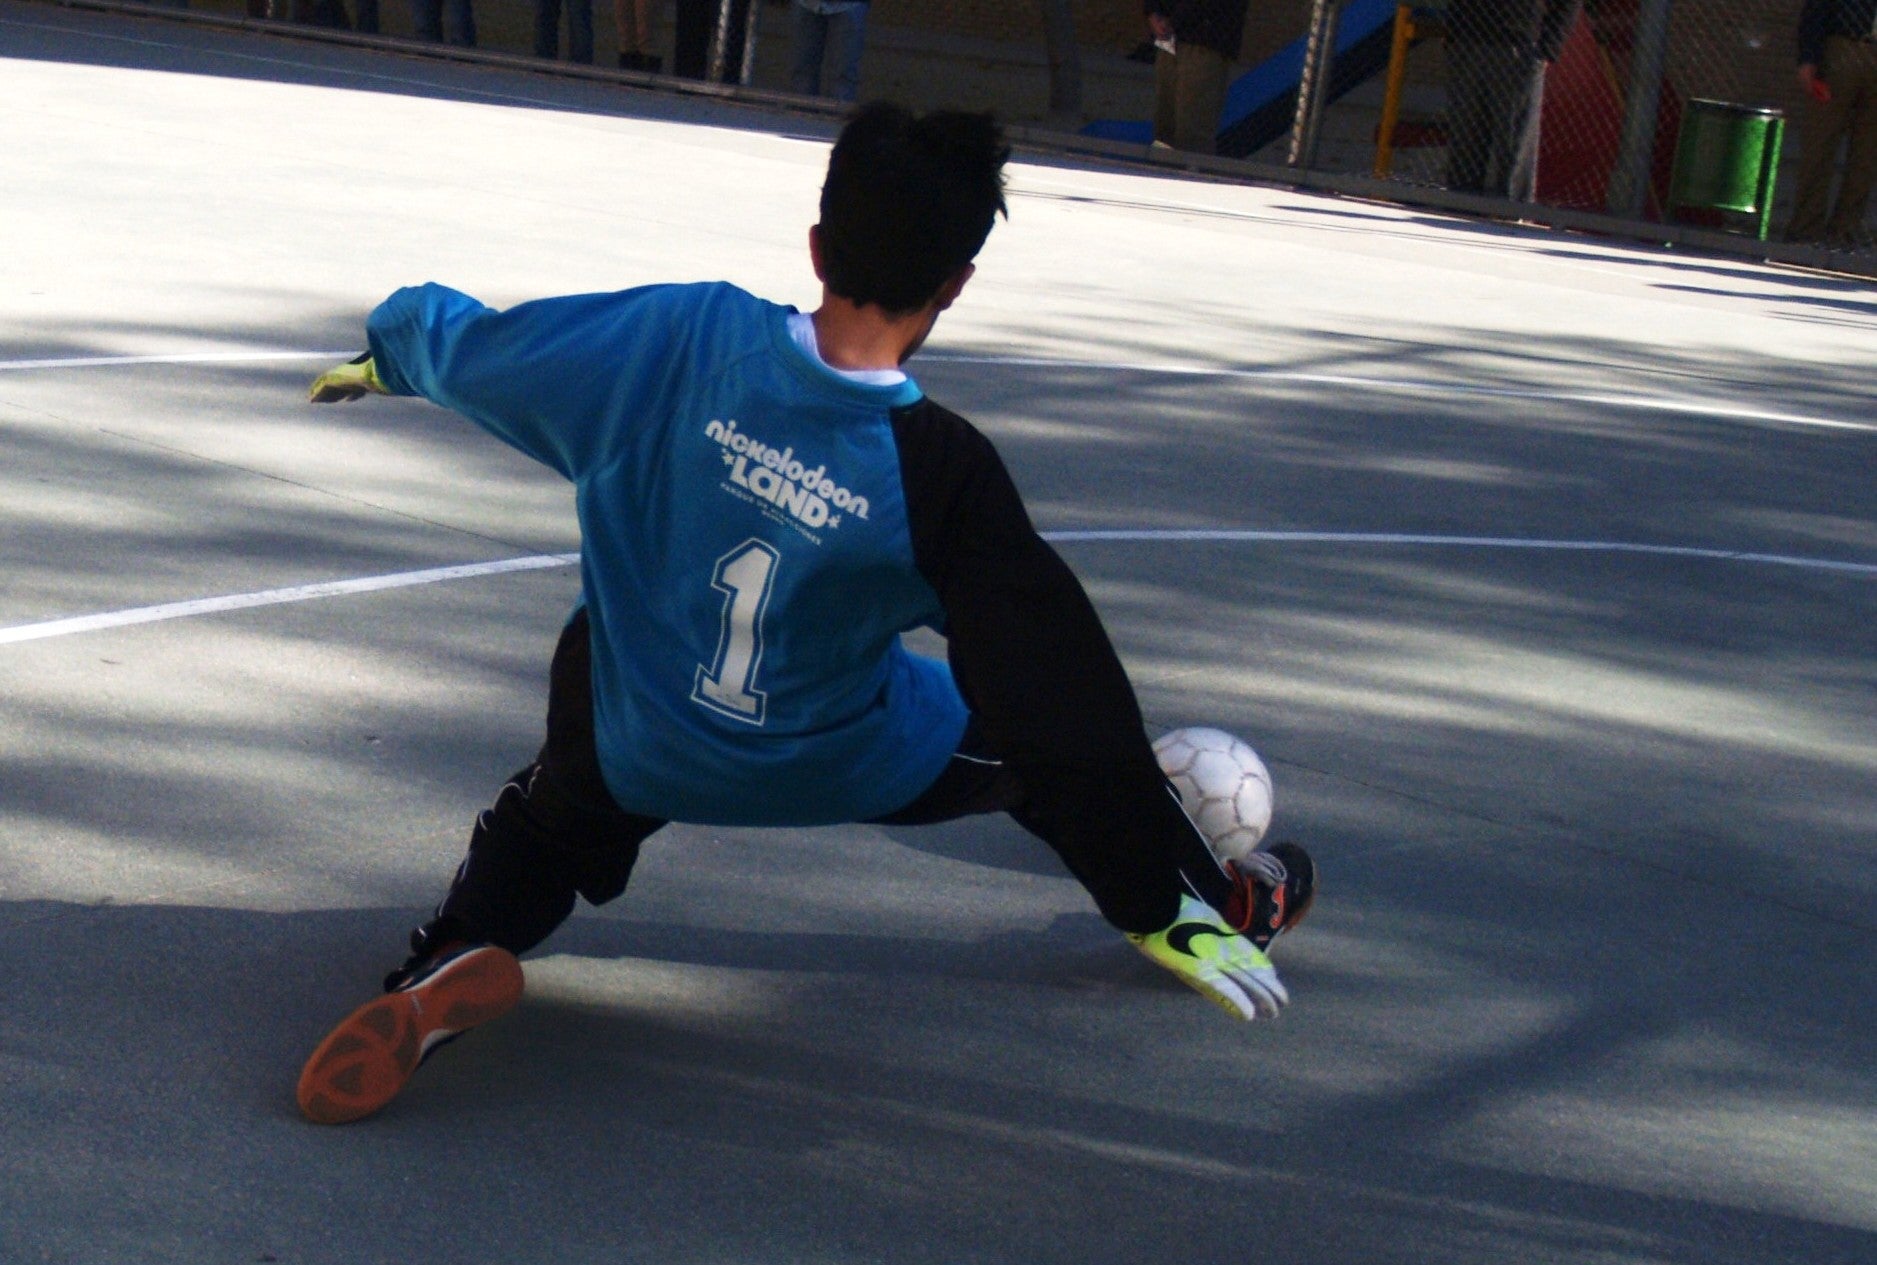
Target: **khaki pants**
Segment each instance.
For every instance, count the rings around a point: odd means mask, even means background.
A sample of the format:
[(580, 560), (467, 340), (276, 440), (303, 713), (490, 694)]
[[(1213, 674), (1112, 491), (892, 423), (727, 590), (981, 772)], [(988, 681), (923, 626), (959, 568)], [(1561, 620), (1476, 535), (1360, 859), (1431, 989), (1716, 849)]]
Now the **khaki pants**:
[[(1819, 73), (1831, 89), (1832, 101), (1823, 104), (1807, 96), (1802, 105), (1800, 120), (1800, 154), (1795, 206), (1786, 234), (1792, 240), (1822, 240), (1850, 244), (1866, 239), (1863, 223), (1877, 168), (1877, 44), (1835, 36), (1828, 38)], [(1842, 178), (1834, 207), (1830, 196), (1841, 139), (1846, 142)]]
[(1216, 139), (1223, 107), (1230, 60), (1218, 52), (1201, 46), (1181, 44), (1174, 55), (1159, 49), (1155, 65), (1155, 140), (1183, 151), (1204, 154), (1216, 154)]

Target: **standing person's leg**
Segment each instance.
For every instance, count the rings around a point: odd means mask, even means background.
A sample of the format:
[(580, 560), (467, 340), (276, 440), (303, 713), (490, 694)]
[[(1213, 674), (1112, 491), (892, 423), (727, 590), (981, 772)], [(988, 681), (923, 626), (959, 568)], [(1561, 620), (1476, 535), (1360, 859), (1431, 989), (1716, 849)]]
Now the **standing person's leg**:
[[(1825, 228), (1827, 239), (1837, 243), (1856, 246), (1869, 242), (1864, 223), (1877, 170), (1877, 43), (1860, 43), (1847, 48), (1839, 75), (1846, 88), (1846, 143), (1843, 172), (1834, 210)], [(1834, 94), (1838, 91), (1838, 82), (1833, 81)]]
[(826, 15), (811, 10), (801, 3), (791, 3), (791, 65), (789, 77), (790, 90), (803, 95), (819, 95), (829, 20)]
[(534, 0), (533, 15), (533, 50), (536, 57), (553, 60), (558, 56), (561, 0)]
[(475, 47), (477, 43), (477, 34), (472, 0), (449, 0), (447, 13), (448, 21), (447, 39), (451, 44), (464, 47)]
[(662, 68), (662, 60), (652, 52), (651, 0), (613, 0), (613, 10), (619, 45), (619, 68), (655, 73)]
[(414, 36), (418, 39), (434, 42), (441, 42), (443, 38), (442, 27), (442, 14), (443, 0), (412, 0), (411, 5)]
[(719, 9), (715, 0), (676, 0), (673, 69), (674, 75), (702, 81), (708, 73), (710, 48)]
[[(724, 53), (724, 66), (721, 83), (738, 84), (740, 80), (750, 6), (756, 0), (731, 0), (728, 29)], [(713, 8), (713, 24), (717, 18)]]
[(1182, 44), (1176, 56), (1179, 66), (1176, 96), (1175, 147), (1185, 151), (1200, 154), (1215, 154), (1230, 62), (1223, 54), (1204, 46)]
[(634, 26), (636, 31), (636, 42), (640, 57), (640, 68), (649, 72), (659, 72), (663, 69), (662, 57), (654, 51), (654, 38), (652, 0), (632, 0)]
[(832, 94), (836, 99), (848, 102), (857, 101), (869, 5), (861, 4), (844, 10), (829, 17), (834, 54), (835, 73)]
[(1177, 106), (1178, 64), (1176, 55), (1168, 52), (1163, 48), (1156, 48), (1154, 68), (1154, 141), (1170, 147), (1174, 144), (1177, 122)]
[(1480, 66), (1482, 81), (1480, 87), (1486, 139), (1481, 192), (1498, 197), (1514, 197), (1515, 170), (1527, 118), (1529, 78), (1528, 54), (1520, 47), (1496, 41), (1482, 46)]
[(593, 21), (592, 0), (566, 0), (569, 27), (568, 58), (572, 63), (590, 65), (593, 61)]
[(1849, 109), (1835, 97), (1829, 104), (1808, 98), (1802, 103), (1798, 125), (1799, 155), (1793, 212), (1786, 229), (1787, 240), (1800, 242), (1819, 241), (1824, 238), (1832, 203), (1831, 196), (1837, 164), (1840, 138), (1849, 121)]
[(1537, 184), (1537, 168), (1540, 149), (1545, 63), (1534, 55), (1525, 54), (1523, 68), (1518, 71), (1514, 82), (1520, 85), (1508, 106), (1513, 113), (1513, 125), (1507, 130), (1510, 147), (1506, 192), (1513, 200), (1527, 202), (1535, 200)]
[(618, 64), (621, 69), (640, 69), (635, 56), (641, 49), (638, 37), (638, 30), (633, 18), (633, 0), (612, 0), (612, 8), (617, 38)]
[(1496, 194), (1505, 192), (1510, 164), (1506, 114), (1512, 94), (1507, 84), (1507, 62), (1512, 53), (1508, 46), (1490, 40), (1449, 38), (1446, 45), (1448, 158), (1446, 180), (1448, 188), (1462, 192)]

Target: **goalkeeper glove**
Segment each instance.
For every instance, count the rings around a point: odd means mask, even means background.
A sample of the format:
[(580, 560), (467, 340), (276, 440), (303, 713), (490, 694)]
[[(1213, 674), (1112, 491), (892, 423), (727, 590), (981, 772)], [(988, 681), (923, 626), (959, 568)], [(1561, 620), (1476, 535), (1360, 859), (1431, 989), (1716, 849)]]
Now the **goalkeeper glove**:
[(1183, 895), (1179, 912), (1173, 923), (1161, 931), (1145, 935), (1129, 933), (1127, 938), (1148, 957), (1233, 1016), (1248, 1021), (1275, 1017), (1290, 999), (1269, 958), (1250, 940), (1233, 930), (1215, 910), (1190, 895)]
[(392, 394), (378, 376), (371, 352), (366, 352), (353, 360), (322, 373), (311, 384), (309, 398), (312, 403), (328, 403), (357, 400), (367, 393)]

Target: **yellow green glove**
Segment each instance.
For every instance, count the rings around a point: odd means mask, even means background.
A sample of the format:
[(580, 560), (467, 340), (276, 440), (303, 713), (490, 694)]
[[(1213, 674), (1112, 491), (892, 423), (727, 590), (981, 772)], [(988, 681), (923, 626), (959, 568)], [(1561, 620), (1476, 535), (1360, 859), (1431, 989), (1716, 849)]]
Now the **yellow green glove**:
[(1179, 915), (1169, 927), (1148, 935), (1128, 934), (1129, 938), (1144, 954), (1233, 1016), (1249, 1021), (1259, 1018), (1275, 1018), (1290, 998), (1269, 958), (1249, 939), (1235, 931), (1210, 906), (1190, 896), (1183, 896)]
[(371, 353), (367, 352), (351, 361), (322, 373), (312, 382), (309, 394), (310, 402), (321, 404), (356, 400), (368, 393), (391, 394), (377, 374)]

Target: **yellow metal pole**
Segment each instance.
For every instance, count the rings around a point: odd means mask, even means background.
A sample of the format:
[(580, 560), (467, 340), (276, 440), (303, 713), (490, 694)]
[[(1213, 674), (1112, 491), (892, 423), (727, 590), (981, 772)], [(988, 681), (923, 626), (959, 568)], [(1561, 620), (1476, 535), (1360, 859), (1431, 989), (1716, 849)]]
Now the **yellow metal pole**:
[(1414, 32), (1412, 8), (1406, 4), (1398, 4), (1396, 13), (1373, 171), (1376, 178), (1386, 178), (1391, 172), (1395, 130), (1399, 118), (1401, 93), (1405, 74), (1405, 61)]

